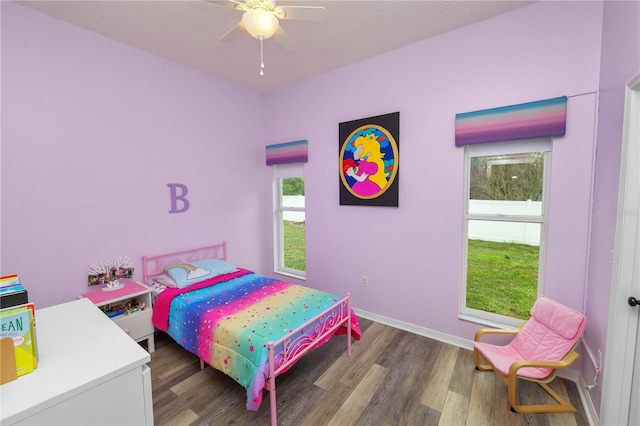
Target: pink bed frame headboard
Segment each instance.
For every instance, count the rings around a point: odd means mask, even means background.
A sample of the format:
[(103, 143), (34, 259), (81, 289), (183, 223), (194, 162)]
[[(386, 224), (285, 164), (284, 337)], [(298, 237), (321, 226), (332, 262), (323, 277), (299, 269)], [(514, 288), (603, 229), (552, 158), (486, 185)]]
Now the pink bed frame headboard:
[(167, 265), (183, 262), (190, 262), (209, 259), (219, 259), (226, 260), (226, 240), (213, 245), (152, 256), (142, 256), (143, 272), (143, 282), (150, 286), (152, 278), (165, 272), (164, 269)]

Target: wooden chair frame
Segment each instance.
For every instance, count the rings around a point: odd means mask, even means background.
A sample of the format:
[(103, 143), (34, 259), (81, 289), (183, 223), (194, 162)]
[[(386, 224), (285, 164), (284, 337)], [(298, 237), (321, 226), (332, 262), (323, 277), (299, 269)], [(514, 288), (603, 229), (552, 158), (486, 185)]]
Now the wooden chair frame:
[[(496, 369), (490, 361), (483, 357), (481, 353), (474, 347), (474, 360), (477, 370), (484, 371), (489, 371), (493, 370), (501, 380), (507, 384), (508, 397), (508, 401), (513, 411), (521, 413), (573, 413), (577, 411), (575, 407), (566, 401), (547, 385), (556, 378), (556, 370), (569, 367), (581, 356), (575, 350), (580, 340), (579, 338), (576, 343), (563, 359), (555, 362), (532, 360), (528, 360), (516, 361), (510, 366), (508, 375), (504, 375)], [(535, 382), (555, 400), (558, 404), (528, 404), (522, 405), (517, 403), (517, 379), (522, 379)], [(552, 368), (550, 375), (543, 379), (533, 379), (517, 375), (518, 370), (525, 367)], [(521, 326), (515, 329), (494, 329), (486, 328), (478, 330), (475, 334), (474, 340), (479, 342), (481, 337), (486, 334), (516, 335), (524, 326), (524, 322)], [(481, 356), (488, 364), (481, 364)]]

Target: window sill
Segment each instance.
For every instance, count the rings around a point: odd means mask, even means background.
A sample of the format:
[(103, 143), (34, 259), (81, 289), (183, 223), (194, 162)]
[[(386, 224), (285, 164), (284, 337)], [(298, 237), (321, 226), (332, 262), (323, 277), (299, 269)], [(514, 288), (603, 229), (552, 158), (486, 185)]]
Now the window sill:
[(459, 313), (458, 318), (461, 320), (478, 324), (493, 328), (500, 329), (512, 329), (517, 327), (524, 321), (518, 319), (505, 317), (504, 319), (491, 319), (485, 318), (471, 314)]
[(274, 273), (281, 275), (287, 276), (293, 278), (304, 281), (306, 281), (306, 275), (301, 274), (299, 273), (288, 271), (279, 270), (275, 270)]

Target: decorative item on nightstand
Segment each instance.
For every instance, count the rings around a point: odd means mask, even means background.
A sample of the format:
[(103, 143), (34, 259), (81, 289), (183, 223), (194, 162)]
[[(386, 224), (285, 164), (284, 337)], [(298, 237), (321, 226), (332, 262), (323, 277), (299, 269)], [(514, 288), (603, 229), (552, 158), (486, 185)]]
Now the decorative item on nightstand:
[(147, 339), (147, 349), (149, 353), (155, 351), (154, 338), (154, 328), (152, 322), (152, 304), (151, 295), (152, 289), (141, 283), (134, 281), (127, 281), (122, 283), (120, 287), (107, 291), (91, 291), (80, 295), (79, 298), (86, 298), (90, 300), (106, 315), (110, 318), (134, 340), (139, 342)]
[(133, 265), (128, 257), (117, 257), (115, 260), (102, 262), (98, 265), (92, 263), (89, 268), (88, 273), (88, 286), (99, 285), (106, 285), (101, 289), (104, 291), (111, 291), (119, 289), (125, 286), (119, 280), (123, 278), (132, 278), (134, 269)]

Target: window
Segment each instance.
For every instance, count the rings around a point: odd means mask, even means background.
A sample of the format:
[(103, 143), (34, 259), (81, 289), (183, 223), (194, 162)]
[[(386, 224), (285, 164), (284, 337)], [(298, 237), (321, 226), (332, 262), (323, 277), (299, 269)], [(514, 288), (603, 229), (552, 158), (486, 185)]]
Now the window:
[(306, 249), (305, 226), (305, 194), (303, 170), (303, 163), (293, 163), (291, 164), (280, 164), (276, 166), (276, 181), (275, 190), (276, 206), (274, 231), (275, 229), (275, 272), (301, 279), (306, 279)]
[(465, 214), (463, 286), (460, 316), (489, 324), (503, 324), (514, 325), (529, 317), (530, 310), (543, 288), (546, 203), (551, 144), (550, 139), (529, 140), (473, 145), (465, 147), (466, 216)]

